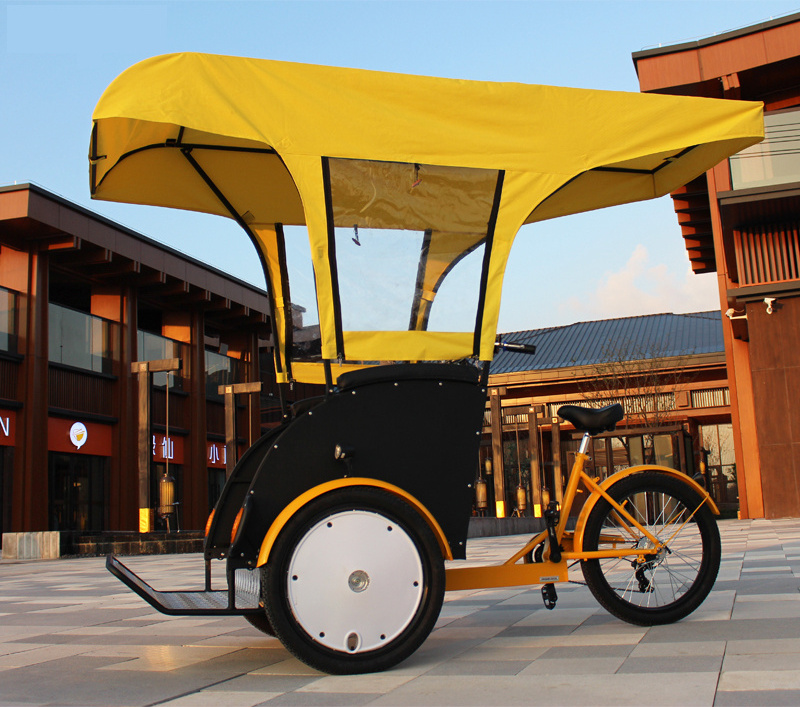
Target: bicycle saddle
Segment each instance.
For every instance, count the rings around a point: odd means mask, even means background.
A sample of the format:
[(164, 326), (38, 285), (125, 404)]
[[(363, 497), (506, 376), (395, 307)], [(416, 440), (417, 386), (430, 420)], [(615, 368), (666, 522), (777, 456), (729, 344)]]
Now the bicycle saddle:
[(617, 403), (599, 409), (570, 405), (561, 406), (557, 411), (558, 416), (574, 425), (576, 429), (587, 432), (591, 435), (595, 435), (605, 431), (613, 431), (617, 423), (624, 418), (624, 411), (621, 404)]

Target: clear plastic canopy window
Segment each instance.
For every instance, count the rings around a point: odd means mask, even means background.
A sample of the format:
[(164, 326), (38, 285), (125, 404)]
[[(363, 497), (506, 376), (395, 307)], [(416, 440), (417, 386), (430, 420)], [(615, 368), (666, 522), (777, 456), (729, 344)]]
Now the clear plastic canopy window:
[[(345, 331), (450, 331), (473, 332), (476, 324), (482, 264), (498, 176), (498, 171), (404, 163), (332, 159), (329, 163), (331, 203), (342, 326)], [(437, 318), (431, 314), (439, 310), (439, 302), (433, 306), (445, 281), (454, 283), (445, 294), (445, 315)]]

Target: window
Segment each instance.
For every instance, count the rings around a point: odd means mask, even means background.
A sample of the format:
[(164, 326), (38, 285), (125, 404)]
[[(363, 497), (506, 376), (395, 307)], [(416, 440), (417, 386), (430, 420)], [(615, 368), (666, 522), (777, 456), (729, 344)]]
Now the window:
[[(138, 361), (148, 361), (181, 358), (181, 343), (153, 333), (140, 330), (137, 333), (137, 353)], [(174, 373), (156, 372), (152, 374), (153, 385), (159, 387), (167, 387), (167, 385), (172, 389), (182, 389), (182, 378)]]
[(205, 351), (206, 397), (218, 400), (223, 398), (218, 392), (219, 385), (228, 385), (242, 382), (243, 376), (243, 367), (241, 361), (212, 351)]
[(498, 179), (497, 170), (445, 167), (421, 164), (332, 159), (329, 163), (332, 210), (342, 325), (344, 331), (428, 331), (473, 332), (476, 322), (483, 258)]
[(303, 226), (288, 226), (284, 228), (286, 260), (289, 277), (293, 324), (291, 357), (293, 361), (321, 361), (321, 339), (314, 274), (307, 228)]
[(4, 288), (0, 288), (0, 351), (11, 353), (17, 353), (16, 305), (16, 301), (17, 297), (15, 293)]
[(734, 189), (745, 189), (796, 182), (800, 182), (800, 107), (784, 111), (778, 111), (765, 114), (765, 140), (742, 151), (730, 158), (731, 177)]
[(113, 364), (112, 341), (112, 334), (118, 325), (95, 316), (56, 304), (49, 303), (49, 361), (101, 373), (112, 373)]

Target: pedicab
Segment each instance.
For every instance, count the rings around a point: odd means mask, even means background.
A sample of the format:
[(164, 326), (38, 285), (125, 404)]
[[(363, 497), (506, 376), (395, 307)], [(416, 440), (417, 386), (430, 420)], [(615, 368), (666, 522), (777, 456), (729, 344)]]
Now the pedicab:
[[(647, 625), (678, 620), (694, 610), (711, 590), (719, 564), (719, 537), (712, 498), (694, 480), (671, 469), (645, 465), (624, 470), (599, 483), (583, 470), (590, 435), (617, 425), (623, 409), (564, 406), (558, 414), (586, 433), (560, 505), (548, 503), (545, 528), (500, 565), (472, 566), (464, 562), (491, 361), (494, 357), (503, 275), (514, 238), (524, 224), (667, 194), (763, 136), (762, 105), (748, 102), (446, 79), (183, 52), (152, 58), (125, 71), (106, 89), (94, 112), (90, 151), (90, 190), (95, 199), (186, 209), (234, 218), (252, 241), (264, 272), (271, 311), (276, 377), (284, 389), (296, 381), (324, 383), (325, 395), (291, 404), (282, 396), (283, 422), (252, 444), (229, 476), (208, 525), (204, 551), (207, 584), (201, 590), (163, 591), (153, 588), (112, 555), (107, 568), (155, 608), (175, 615), (242, 615), (306, 663), (323, 671), (344, 674), (384, 670), (406, 659), (423, 643), (437, 622), (445, 591), (541, 584), (545, 606), (552, 607), (571, 564), (580, 563), (587, 583), (601, 604), (624, 620)], [(291, 251), (299, 238), (310, 253), (315, 303), (292, 296)], [(579, 482), (589, 491), (573, 529), (567, 531), (567, 516)], [(210, 566), (224, 561), (227, 587), (212, 589)], [(317, 310), (318, 322), (300, 321), (298, 306)], [(558, 285), (569, 292), (569, 274)]]

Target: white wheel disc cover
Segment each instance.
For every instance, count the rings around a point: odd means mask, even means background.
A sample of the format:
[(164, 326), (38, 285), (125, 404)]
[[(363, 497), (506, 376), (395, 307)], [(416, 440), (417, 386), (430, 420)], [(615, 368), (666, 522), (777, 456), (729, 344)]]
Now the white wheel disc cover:
[(376, 649), (387, 645), (404, 631), (415, 615), (423, 598), (423, 568), (416, 545), (409, 536), (398, 524), (376, 512), (355, 510), (337, 513), (327, 517), (313, 526), (301, 537), (290, 559), (287, 578), (287, 596), (291, 610), (298, 624), (312, 639), (331, 649), (348, 653), (357, 653)]

